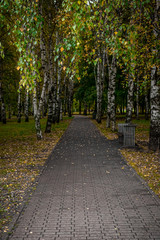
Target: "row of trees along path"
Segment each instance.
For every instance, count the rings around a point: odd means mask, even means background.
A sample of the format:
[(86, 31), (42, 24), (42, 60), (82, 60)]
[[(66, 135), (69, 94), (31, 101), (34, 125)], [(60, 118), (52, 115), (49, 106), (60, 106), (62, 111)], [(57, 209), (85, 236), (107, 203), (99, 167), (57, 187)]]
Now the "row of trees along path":
[(50, 132), (52, 123), (60, 120), (63, 111), (71, 115), (73, 96), (79, 101), (79, 107), (83, 104), (86, 110), (87, 104), (91, 107), (95, 104), (95, 109), (97, 122), (101, 123), (102, 112), (107, 111), (107, 120), (106, 127), (111, 127), (114, 132), (116, 125), (116, 109), (126, 109), (126, 123), (131, 122), (133, 106), (136, 110), (137, 119), (141, 105), (145, 110), (146, 118), (151, 114), (149, 147), (153, 150), (160, 149), (160, 30), (159, 26), (160, 0), (120, 0), (110, 1), (98, 0), (94, 1), (88, 0), (35, 0), (31, 1), (17, 0), (13, 1), (2, 0), (0, 6), (0, 97), (1, 121), (6, 124), (6, 112), (17, 114), (19, 123), (21, 121), (22, 109), (25, 114), (25, 121), (29, 120), (28, 113), (33, 113), (35, 121), (35, 126), (38, 140), (42, 138), (40, 119), (43, 114), (48, 116), (46, 128), (46, 132)]

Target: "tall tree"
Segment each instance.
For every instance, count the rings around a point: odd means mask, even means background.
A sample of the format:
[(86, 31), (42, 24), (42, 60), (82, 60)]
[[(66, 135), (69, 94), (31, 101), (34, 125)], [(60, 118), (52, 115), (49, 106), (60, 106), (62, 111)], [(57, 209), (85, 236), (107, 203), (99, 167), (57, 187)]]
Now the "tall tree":
[(107, 111), (107, 119), (106, 126), (107, 128), (111, 127), (112, 131), (115, 131), (116, 127), (116, 107), (115, 98), (116, 80), (116, 74), (117, 70), (116, 63), (116, 56), (113, 55), (110, 62), (109, 57), (107, 54), (107, 58), (108, 74), (108, 94)]
[[(158, 59), (160, 59), (160, 50), (158, 45), (156, 44), (155, 44), (155, 48), (152, 51), (154, 52), (156, 61), (151, 70), (151, 89), (150, 93), (151, 105), (151, 115), (150, 132), (149, 145), (150, 149), (155, 150), (160, 150), (160, 76), (159, 71), (160, 73), (160, 68)], [(155, 40), (156, 43), (160, 40), (160, 13), (160, 1), (158, 0), (156, 0), (154, 6), (154, 7), (153, 28)]]

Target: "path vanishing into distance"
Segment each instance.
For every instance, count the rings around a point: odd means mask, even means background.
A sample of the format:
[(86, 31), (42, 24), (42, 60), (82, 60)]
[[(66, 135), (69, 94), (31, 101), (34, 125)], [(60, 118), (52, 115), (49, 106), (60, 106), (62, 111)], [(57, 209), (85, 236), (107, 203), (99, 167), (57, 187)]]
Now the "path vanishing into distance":
[(145, 183), (126, 162), (121, 155), (119, 151), (120, 146), (117, 140), (111, 142), (101, 135), (99, 131), (89, 118), (81, 116), (76, 116), (63, 136), (54, 149), (47, 162), (43, 172), (38, 181), (37, 188), (33, 193), (29, 202), (23, 209), (15, 225), (13, 233), (10, 235), (9, 240), (99, 240), (103, 239), (108, 240), (114, 240), (118, 239), (129, 240), (135, 239), (140, 240), (160, 240), (160, 199), (150, 191)]

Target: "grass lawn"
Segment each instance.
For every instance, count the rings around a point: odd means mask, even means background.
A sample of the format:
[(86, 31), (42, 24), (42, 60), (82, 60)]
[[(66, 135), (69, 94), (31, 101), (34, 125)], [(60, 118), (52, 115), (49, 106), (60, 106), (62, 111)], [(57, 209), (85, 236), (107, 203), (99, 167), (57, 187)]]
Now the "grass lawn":
[(63, 121), (58, 124), (52, 124), (52, 133), (46, 134), (44, 132), (46, 123), (46, 119), (41, 119), (41, 125), (43, 133), (44, 139), (40, 141), (37, 141), (36, 136), (33, 117), (27, 124), (23, 118), (21, 123), (17, 123), (17, 118), (12, 118), (14, 119), (8, 121), (5, 125), (0, 122), (0, 234), (8, 231), (8, 225), (11, 220), (13, 215), (17, 213), (17, 215), (21, 205), (24, 200), (24, 197), (27, 191), (32, 188), (36, 178), (40, 173), (49, 155), (60, 138), (70, 123), (72, 118), (64, 117)]
[[(151, 151), (148, 149), (149, 137), (149, 130), (150, 122), (145, 120), (142, 118), (139, 120), (133, 120), (133, 124), (137, 124), (136, 131), (136, 143), (138, 144), (139, 148), (140, 149), (130, 149), (124, 148), (120, 149), (121, 153), (125, 158), (127, 161), (136, 171), (148, 184), (151, 189), (160, 197), (160, 153)], [(106, 129), (106, 119), (102, 119), (102, 123), (98, 124), (95, 120), (93, 121), (100, 130), (108, 139), (112, 140), (118, 138), (117, 132), (112, 132), (111, 129)], [(126, 120), (122, 117), (118, 117), (120, 118), (117, 118), (117, 126), (118, 124), (119, 123), (124, 123), (125, 121)]]

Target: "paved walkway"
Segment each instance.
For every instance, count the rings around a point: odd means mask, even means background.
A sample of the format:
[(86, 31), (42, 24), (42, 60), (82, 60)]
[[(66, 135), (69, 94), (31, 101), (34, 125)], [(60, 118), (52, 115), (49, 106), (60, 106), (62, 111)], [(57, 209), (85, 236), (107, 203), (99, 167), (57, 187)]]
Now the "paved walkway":
[(126, 163), (121, 156), (118, 150), (118, 142), (106, 140), (99, 132), (89, 119), (82, 117), (75, 117), (70, 126), (61, 140), (57, 145), (49, 159), (47, 166), (41, 176), (36, 190), (33, 194), (29, 203), (24, 210), (24, 213), (20, 215), (17, 225), (14, 232), (9, 239), (14, 240), (97, 240), (105, 239), (106, 240), (111, 240), (121, 239), (126, 240), (137, 239), (142, 240), (147, 239), (154, 240), (152, 239), (160, 240), (160, 200), (150, 192), (144, 183), (130, 167)]

